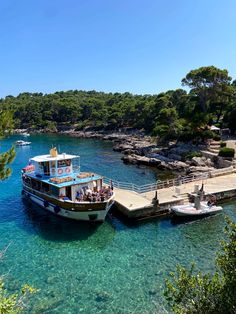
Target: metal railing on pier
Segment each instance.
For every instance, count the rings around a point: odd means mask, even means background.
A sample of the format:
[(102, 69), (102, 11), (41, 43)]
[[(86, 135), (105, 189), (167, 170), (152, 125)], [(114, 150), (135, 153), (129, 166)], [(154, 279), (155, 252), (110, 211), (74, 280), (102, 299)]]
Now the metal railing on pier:
[(105, 183), (116, 188), (130, 190), (140, 194), (165, 188), (176, 186), (187, 183), (206, 179), (210, 177), (209, 176), (207, 172), (206, 174), (201, 174), (197, 175), (195, 174), (186, 176), (182, 176), (178, 178), (162, 181), (158, 180), (154, 183), (142, 185), (137, 185), (133, 183), (117, 181), (106, 177), (104, 179), (104, 183)]

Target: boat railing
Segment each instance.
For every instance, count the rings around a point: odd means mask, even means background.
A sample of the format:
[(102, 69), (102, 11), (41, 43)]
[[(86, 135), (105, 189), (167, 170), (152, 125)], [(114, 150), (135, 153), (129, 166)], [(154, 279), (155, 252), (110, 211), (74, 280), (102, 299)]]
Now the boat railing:
[(78, 165), (73, 165), (73, 172), (77, 172), (75, 173), (80, 172), (80, 166)]
[(182, 176), (178, 178), (166, 180), (165, 181), (157, 180), (156, 182), (148, 184), (142, 185), (138, 185), (133, 183), (114, 180), (106, 177), (103, 179), (105, 184), (109, 185), (116, 188), (121, 189), (130, 190), (140, 194), (166, 188), (177, 186), (184, 184), (209, 178), (209, 174), (207, 173), (205, 174), (198, 174), (200, 175), (195, 174), (186, 176)]

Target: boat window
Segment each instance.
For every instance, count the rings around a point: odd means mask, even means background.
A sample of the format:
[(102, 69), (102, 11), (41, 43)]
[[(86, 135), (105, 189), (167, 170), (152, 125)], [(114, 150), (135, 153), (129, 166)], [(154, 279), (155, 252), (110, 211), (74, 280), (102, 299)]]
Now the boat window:
[(51, 194), (57, 196), (59, 196), (59, 188), (52, 185), (51, 185), (50, 189), (51, 187)]
[(40, 191), (41, 189), (41, 182), (33, 179), (31, 179), (31, 187), (36, 190)]
[(50, 188), (49, 184), (48, 184), (44, 182), (42, 182), (42, 191), (45, 192), (49, 192)]
[(64, 160), (59, 160), (58, 163), (58, 168), (63, 167), (70, 167), (71, 165), (71, 160), (70, 159), (66, 159)]

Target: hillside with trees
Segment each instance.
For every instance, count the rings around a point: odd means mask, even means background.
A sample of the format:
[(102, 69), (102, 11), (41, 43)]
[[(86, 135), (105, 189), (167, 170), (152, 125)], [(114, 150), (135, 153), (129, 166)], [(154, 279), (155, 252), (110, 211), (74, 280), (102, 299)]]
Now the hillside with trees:
[(134, 95), (130, 93), (108, 93), (92, 91), (81, 91), (77, 90), (59, 91), (53, 94), (31, 93), (22, 93), (15, 97), (7, 96), (0, 100), (0, 110), (13, 111), (16, 128), (29, 128), (33, 131), (41, 129), (47, 132), (54, 132), (68, 128), (73, 128), (80, 130), (87, 128), (95, 130), (115, 130), (126, 127), (142, 130), (147, 134), (166, 139), (179, 139), (186, 140), (198, 137), (205, 139), (213, 136), (206, 126), (214, 124), (225, 128), (229, 128), (233, 134), (236, 129), (235, 123), (236, 111), (236, 81), (232, 81), (227, 70), (222, 70), (213, 66), (209, 66), (190, 71), (182, 81), (182, 85), (188, 87), (189, 91), (183, 89), (171, 90), (154, 95)]

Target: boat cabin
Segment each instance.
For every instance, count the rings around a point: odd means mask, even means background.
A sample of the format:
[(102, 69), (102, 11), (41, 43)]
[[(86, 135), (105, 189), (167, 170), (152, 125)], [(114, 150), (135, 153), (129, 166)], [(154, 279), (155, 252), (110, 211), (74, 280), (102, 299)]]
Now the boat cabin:
[(72, 160), (76, 158), (78, 161), (79, 157), (80, 156), (65, 154), (66, 153), (60, 154), (58, 154), (56, 149), (54, 148), (50, 150), (50, 155), (45, 155), (37, 156), (31, 159), (30, 161), (31, 165), (33, 165), (35, 170), (36, 176), (40, 177), (49, 176), (58, 177), (72, 174), (74, 170), (72, 163)]

